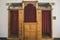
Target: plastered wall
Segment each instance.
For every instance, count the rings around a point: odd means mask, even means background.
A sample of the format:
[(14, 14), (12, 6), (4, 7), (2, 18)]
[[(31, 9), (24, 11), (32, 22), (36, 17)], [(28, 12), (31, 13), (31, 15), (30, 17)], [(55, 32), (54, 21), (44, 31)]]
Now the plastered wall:
[[(0, 0), (0, 37), (8, 37), (8, 11), (7, 10), (8, 6), (6, 6), (6, 3), (18, 2), (22, 2), (22, 0)], [(56, 4), (53, 6), (52, 15), (55, 16), (56, 16), (56, 20), (53, 20), (52, 24), (53, 22), (52, 27), (53, 31), (52, 29), (53, 33), (53, 37), (60, 38), (60, 0), (38, 0), (38, 2), (54, 2)]]

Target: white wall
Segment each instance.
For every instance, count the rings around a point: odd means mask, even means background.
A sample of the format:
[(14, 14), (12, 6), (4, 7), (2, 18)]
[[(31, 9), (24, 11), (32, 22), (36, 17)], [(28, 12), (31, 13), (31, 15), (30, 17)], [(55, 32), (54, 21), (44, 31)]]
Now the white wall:
[[(6, 3), (15, 2), (21, 2), (23, 0), (0, 0), (0, 37), (8, 37), (8, 12), (7, 10), (8, 6), (7, 8)], [(52, 12), (53, 16), (56, 16), (56, 20), (53, 20), (53, 26), (52, 24), (53, 32), (53, 37), (59, 37), (60, 39), (60, 16), (59, 18), (60, 14), (59, 16), (60, 12), (60, 0), (37, 0), (40, 2), (54, 2), (55, 4), (53, 7), (53, 11)]]

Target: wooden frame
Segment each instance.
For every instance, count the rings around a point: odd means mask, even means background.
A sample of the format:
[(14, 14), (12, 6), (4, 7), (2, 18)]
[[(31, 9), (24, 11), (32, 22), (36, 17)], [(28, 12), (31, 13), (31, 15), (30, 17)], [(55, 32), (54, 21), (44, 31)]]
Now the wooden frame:
[[(25, 1), (22, 2), (22, 4), (23, 5), (22, 8), (18, 8), (18, 9), (10, 9), (10, 8), (8, 8), (8, 40), (12, 39), (11, 40), (15, 40), (16, 39), (16, 40), (19, 40), (20, 39), (20, 26), (22, 26), (22, 29), (23, 31), (22, 31), (22, 40), (24, 40), (24, 29), (25, 27), (24, 27), (25, 23), (24, 23), (24, 8), (25, 6), (30, 3), (29, 2), (31, 2), (31, 4), (32, 4), (32, 2), (34, 2), (35, 4), (32, 5), (36, 5), (38, 1), (26, 1), (27, 3), (26, 5), (24, 5)], [(37, 36), (36, 39), (38, 39), (38, 40), (53, 40), (53, 37), (52, 34), (53, 32), (52, 32), (52, 8), (50, 9), (49, 8), (39, 8), (36, 6), (36, 16), (37, 17), (36, 20), (38, 21), (36, 22), (36, 32), (38, 33), (36, 35)], [(51, 35), (52, 37), (51, 38), (42, 38), (42, 10), (51, 10)], [(18, 16), (19, 16), (19, 20), (18, 20), (19, 21), (19, 37), (18, 38), (12, 38), (10, 37), (11, 35), (10, 35), (10, 10), (18, 10)], [(38, 28), (40, 27), (40, 31), (38, 32), (39, 29)], [(40, 35), (39, 35), (39, 32), (40, 32)], [(9, 4), (7, 4), (8, 6)], [(21, 15), (22, 17), (20, 17)], [(41, 21), (39, 22), (39, 20)], [(45, 2), (42, 2), (45, 3)], [(39, 39), (38, 36), (39, 36)], [(41, 18), (39, 19), (39, 18)], [(20, 22), (20, 21), (22, 21)], [(46, 2), (47, 3), (47, 2)], [(38, 18), (39, 17), (39, 18)], [(32, 22), (33, 23), (33, 22)], [(28, 23), (29, 24), (29, 23)]]
[[(10, 10), (12, 9), (8, 9), (8, 38), (11, 38), (10, 29)], [(18, 12), (18, 14), (19, 14), (19, 13)], [(18, 21), (19, 21), (19, 20), (18, 19)]]

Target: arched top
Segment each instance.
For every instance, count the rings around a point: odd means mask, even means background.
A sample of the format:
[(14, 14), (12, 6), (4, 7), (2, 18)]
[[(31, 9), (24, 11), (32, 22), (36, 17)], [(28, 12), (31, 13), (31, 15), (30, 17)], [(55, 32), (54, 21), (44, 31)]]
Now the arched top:
[(27, 4), (27, 6), (25, 6), (24, 11), (24, 22), (36, 22), (36, 7), (32, 5), (34, 4)]
[(33, 4), (27, 4), (27, 6), (33, 6)]
[(24, 7), (26, 8), (30, 7), (31, 8), (37, 8), (32, 4), (28, 4)]

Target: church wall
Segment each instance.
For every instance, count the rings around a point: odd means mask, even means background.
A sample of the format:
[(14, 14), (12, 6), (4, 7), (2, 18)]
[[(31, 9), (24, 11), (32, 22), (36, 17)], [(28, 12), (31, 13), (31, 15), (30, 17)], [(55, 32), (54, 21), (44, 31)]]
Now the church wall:
[[(6, 3), (13, 2), (21, 2), (22, 0), (21, 1), (19, 0), (16, 1), (16, 0), (11, 1), (13, 0), (0, 0), (0, 37), (8, 37), (8, 11), (7, 10), (8, 6), (7, 8)], [(59, 37), (60, 39), (60, 30), (59, 32), (60, 28), (60, 13), (59, 15), (60, 11), (60, 0), (41, 0), (42, 3), (43, 2), (54, 2), (55, 4), (53, 7), (52, 13), (54, 13), (51, 15), (56, 16), (56, 20), (53, 20), (52, 28), (53, 30), (53, 37)], [(39, 0), (39, 1), (40, 1), (40, 0)]]

